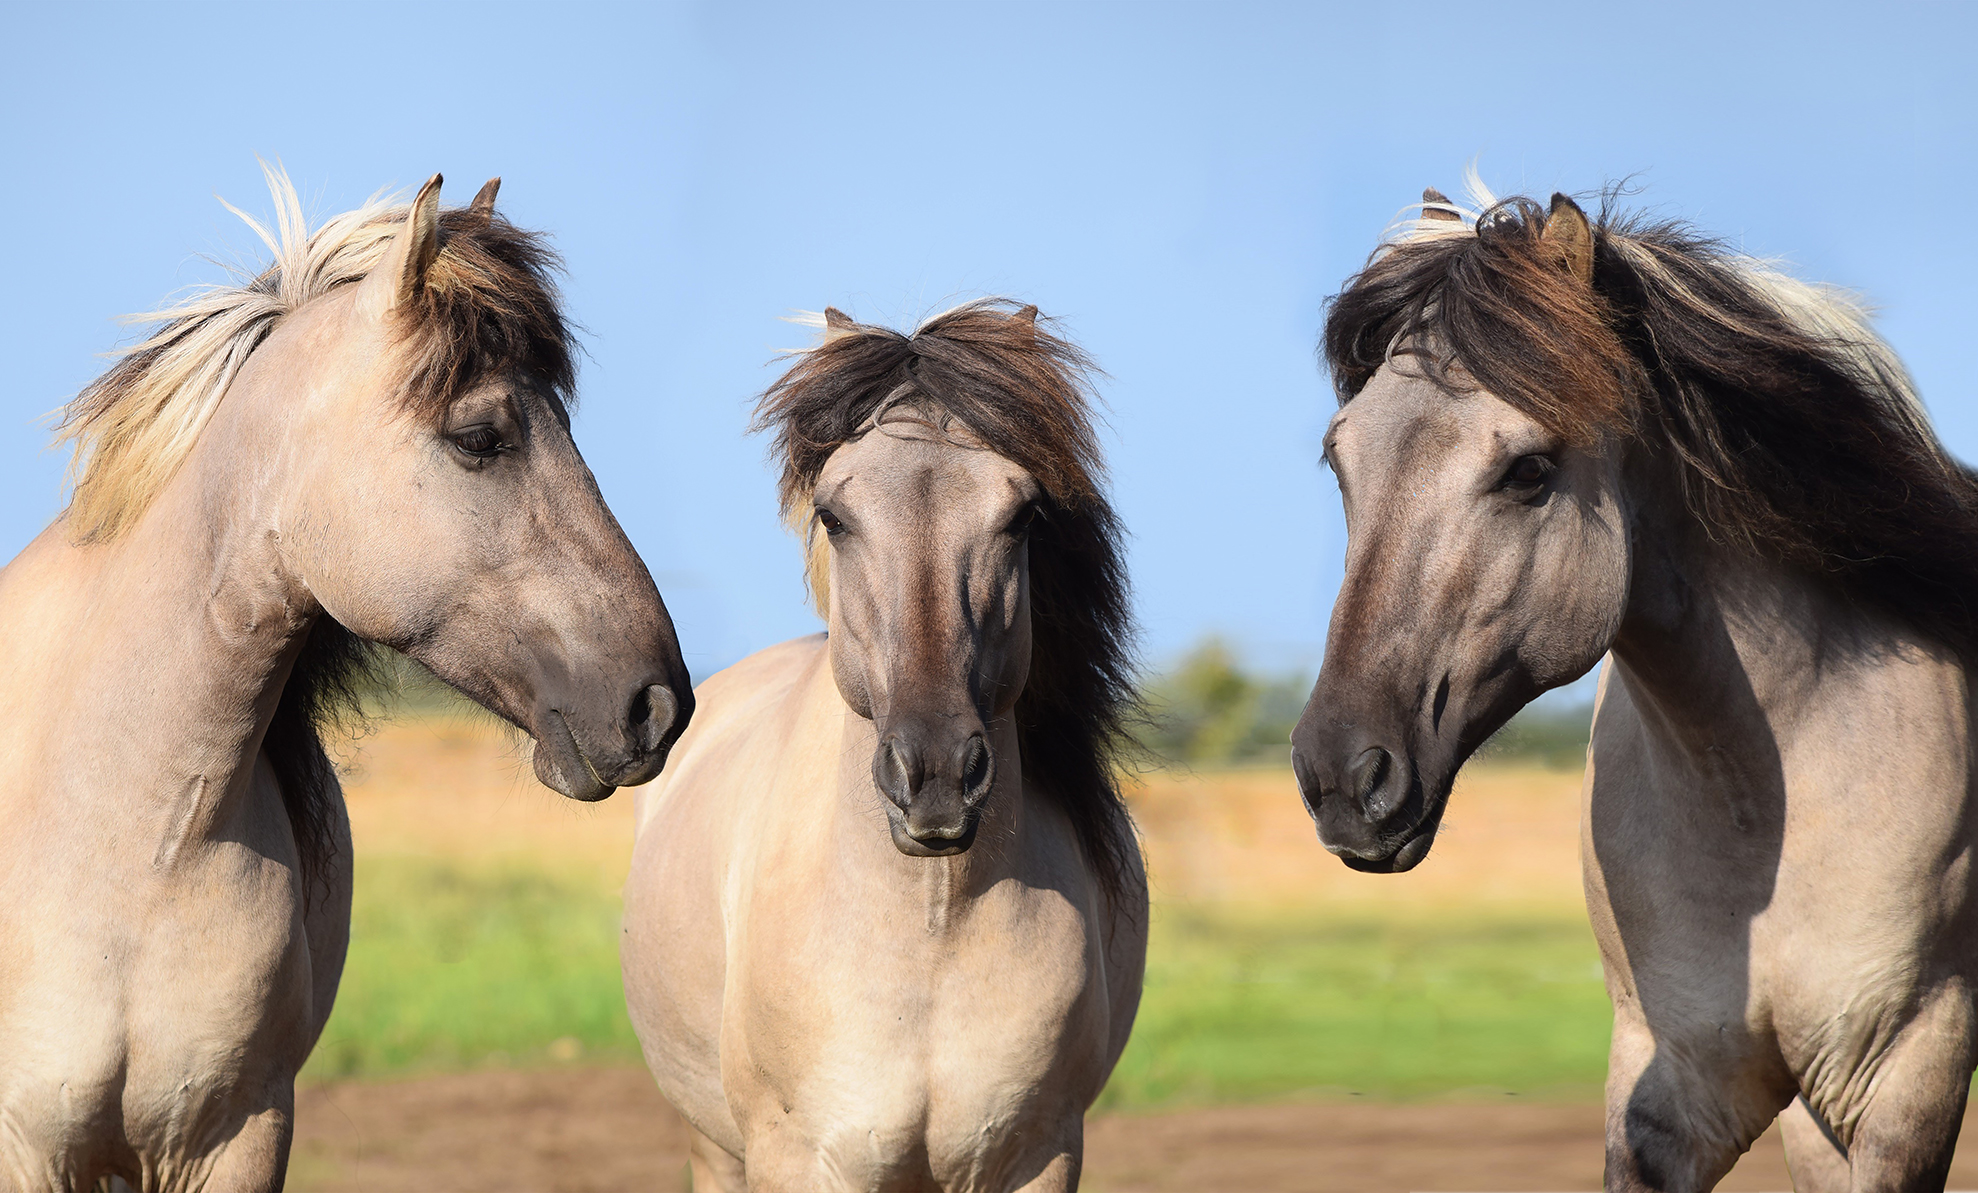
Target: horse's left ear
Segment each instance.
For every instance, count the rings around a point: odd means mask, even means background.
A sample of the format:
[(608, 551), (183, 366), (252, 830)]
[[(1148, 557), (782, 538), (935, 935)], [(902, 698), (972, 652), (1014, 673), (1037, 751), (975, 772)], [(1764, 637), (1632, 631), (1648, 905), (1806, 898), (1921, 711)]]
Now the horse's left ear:
[(381, 315), (410, 303), (418, 295), (428, 269), (438, 254), (439, 199), (443, 178), (437, 172), (423, 185), (409, 208), (404, 222), (382, 260), (363, 283), (362, 300), (373, 314)]
[(488, 180), (476, 194), (469, 207), (470, 211), (485, 218), (493, 215), (496, 198), (502, 180), (498, 176)]
[(1568, 272), (1590, 289), (1592, 284), (1594, 259), (1594, 234), (1586, 215), (1574, 200), (1562, 193), (1555, 193), (1552, 198), (1549, 214), (1540, 237), (1541, 244), (1551, 251)]
[(1039, 311), (1037, 306), (1033, 304), (1028, 304), (1011, 313), (1009, 317), (1015, 328), (1026, 336), (1034, 339)]
[(1461, 217), (1448, 197), (1436, 188), (1428, 187), (1422, 192), (1421, 219), (1426, 221), (1449, 222), (1461, 223)]

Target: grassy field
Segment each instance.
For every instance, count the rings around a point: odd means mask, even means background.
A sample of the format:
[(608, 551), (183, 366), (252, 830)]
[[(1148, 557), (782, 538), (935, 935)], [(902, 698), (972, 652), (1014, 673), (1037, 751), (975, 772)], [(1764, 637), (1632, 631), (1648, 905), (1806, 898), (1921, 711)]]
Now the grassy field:
[(1569, 1098), (1597, 1098), (1604, 1071), (1610, 1014), (1587, 928), (1570, 922), (1333, 920), (1318, 914), (1254, 916), (1200, 908), (1167, 909), (1157, 921), (1143, 1006), (1132, 1041), (1100, 1105), (1120, 1109), (1306, 1097), (1371, 1096), (1390, 1099), (1517, 1094)]
[[(1351, 874), (1316, 846), (1288, 774), (1269, 770), (1147, 778), (1130, 793), (1148, 848), (1157, 902), (1146, 993), (1136, 1034), (1103, 1104), (1118, 1109), (1294, 1097), (1597, 1096), (1609, 1019), (1592, 942), (1578, 906), (1576, 774), (1495, 766), (1464, 778), (1436, 854), (1415, 873), (1387, 878)], [(638, 1062), (637, 1044), (624, 1015), (617, 968), (618, 892), (631, 845), (630, 800), (575, 806), (535, 786), (506, 735), (477, 722), (426, 718), (384, 728), (346, 753), (358, 869), (352, 950), (337, 1008), (304, 1079), (577, 1063)]]
[(575, 875), (509, 862), (488, 865), (394, 856), (359, 861), (350, 956), (334, 1015), (303, 1076), (307, 1079), (453, 1070), (482, 1066), (612, 1058), (636, 1063), (639, 1055), (620, 992), (617, 945), (619, 913), (616, 899)]

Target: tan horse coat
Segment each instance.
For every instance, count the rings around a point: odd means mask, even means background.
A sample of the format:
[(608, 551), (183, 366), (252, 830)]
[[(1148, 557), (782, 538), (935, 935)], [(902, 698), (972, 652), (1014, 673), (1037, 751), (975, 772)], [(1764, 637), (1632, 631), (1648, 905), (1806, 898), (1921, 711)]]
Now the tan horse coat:
[[(293, 1082), (333, 1007), (349, 929), (351, 848), (340, 797), (330, 781), (325, 841), (294, 820), (265, 739), (305, 645), (326, 616), (359, 636), (396, 644), (550, 744), (538, 770), (587, 799), (609, 792), (599, 773), (637, 783), (657, 770), (672, 728), (628, 717), (691, 707), (670, 624), (649, 577), (598, 497), (552, 384), (521, 371), (484, 372), (431, 418), (405, 408), (406, 312), (449, 267), (435, 177), (413, 206), (338, 224), (347, 240), (290, 241), (277, 268), (368, 268), (277, 317), (258, 345), (217, 341), (211, 350), (251, 349), (154, 493), (115, 509), (121, 529), (80, 542), (72, 510), (0, 572), (0, 1189), (76, 1191), (109, 1180), (147, 1191), (279, 1189), (292, 1130)], [(479, 207), (447, 214), (460, 251), (496, 217)], [(262, 292), (246, 289), (207, 302), (258, 303)], [(189, 387), (153, 418), (206, 396)], [(278, 178), (277, 195), (299, 223), (291, 190)], [(560, 683), (581, 674), (589, 696)]]
[(626, 894), (624, 973), (632, 1017), (660, 1087), (696, 1128), (695, 1188), (719, 1190), (1068, 1190), (1078, 1182), (1083, 1116), (1124, 1048), (1139, 1000), (1148, 906), (1136, 852), (1120, 895), (1105, 890), (1060, 804), (1042, 796), (1012, 715), (1033, 667), (1029, 529), (1043, 494), (1033, 476), (927, 406), (892, 406), (830, 454), (810, 498), (829, 543), (829, 633), (771, 648), (708, 680), (668, 775), (640, 793), (637, 846)]
[(1458, 765), (1523, 703), (1607, 658), (1589, 760), (1582, 830), (1588, 904), (1616, 1010), (1607, 1089), (1607, 1187), (1617, 1192), (1709, 1190), (1779, 1115), (1801, 1193), (1943, 1188), (1978, 1052), (1977, 778), (1970, 652), (1978, 647), (1978, 478), (1942, 452), (1896, 361), (1848, 298), (1788, 279), (1674, 226), (1589, 221), (1571, 200), (1516, 201), (1469, 227), (1431, 193), (1429, 226), (1374, 262), (1336, 303), (1327, 346), (1346, 396), (1325, 440), (1348, 510), (1348, 566), (1321, 675), (1293, 741), (1300, 781), (1326, 846), (1358, 870), (1407, 870), (1428, 854)]

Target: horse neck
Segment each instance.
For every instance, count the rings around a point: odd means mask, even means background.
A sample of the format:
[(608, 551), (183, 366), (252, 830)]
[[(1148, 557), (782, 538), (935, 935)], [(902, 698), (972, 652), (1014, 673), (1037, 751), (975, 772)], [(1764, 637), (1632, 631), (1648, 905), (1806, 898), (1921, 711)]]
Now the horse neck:
[(965, 917), (968, 904), (1002, 880), (1020, 872), (1031, 833), (1037, 831), (1037, 817), (1032, 815), (1012, 716), (992, 718), (985, 728), (997, 757), (996, 775), (975, 843), (966, 853), (940, 858), (914, 858), (901, 854), (891, 842), (881, 802), (886, 798), (872, 780), (871, 759), (878, 740), (874, 723), (850, 711), (837, 690), (826, 650), (812, 672), (809, 703), (837, 726), (837, 782), (816, 787), (830, 799), (831, 834), (812, 834), (823, 846), (860, 860), (859, 871), (887, 905), (920, 907), (926, 932), (938, 934), (958, 926)]
[(1696, 759), (1711, 758), (1711, 769), (1736, 764), (1737, 746), (1763, 746), (1755, 752), (1770, 773), (1800, 727), (1798, 714), (1811, 706), (1816, 687), (1830, 697), (1836, 688), (1864, 684), (1880, 662), (1914, 649), (1917, 640), (1893, 624), (1849, 601), (1830, 583), (1714, 541), (1673, 496), (1666, 505), (1637, 511), (1629, 606), (1611, 653), (1652, 741)]
[(198, 804), (212, 814), (229, 793), (242, 790), (286, 680), (317, 611), (306, 590), (283, 570), (274, 511), (282, 505), (279, 470), (265, 464), (282, 456), (246, 409), (268, 395), (230, 393), (177, 472), (135, 524), (113, 541), (74, 545), (61, 521), (49, 528), (8, 571), (20, 570), (20, 590), (0, 596), (7, 622), (22, 614), (46, 651), (28, 665), (45, 678), (33, 704), (43, 712), (32, 732), (49, 751), (39, 779), (67, 788), (73, 798), (110, 800), (126, 811), (134, 800), (160, 814), (161, 830), (182, 837), (199, 828)]

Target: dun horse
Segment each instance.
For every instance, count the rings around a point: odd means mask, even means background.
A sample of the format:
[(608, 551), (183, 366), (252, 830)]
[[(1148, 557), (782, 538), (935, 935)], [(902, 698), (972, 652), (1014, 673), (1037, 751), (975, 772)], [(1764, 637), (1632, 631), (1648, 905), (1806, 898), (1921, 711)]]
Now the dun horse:
[(694, 1187), (705, 1190), (1067, 1190), (1077, 1186), (1084, 1114), (1118, 1059), (1138, 1007), (1148, 908), (1139, 854), (1110, 764), (1128, 687), (1128, 615), (1114, 516), (1097, 487), (1099, 459), (1081, 382), (1086, 358), (1038, 324), (1035, 310), (978, 302), (936, 317), (909, 337), (826, 312), (825, 339), (766, 393), (758, 424), (776, 432), (784, 508), (811, 544), (810, 579), (830, 632), (773, 647), (706, 681), (699, 713), (665, 779), (641, 793), (622, 959), (631, 1014), (660, 1087), (695, 1127)]
[(317, 735), (317, 722), (349, 697), (363, 639), (395, 646), (534, 737), (536, 774), (563, 794), (587, 801), (653, 777), (692, 706), (671, 625), (651, 578), (606, 508), (569, 435), (573, 348), (551, 279), (551, 251), (495, 213), (492, 182), (468, 209), (440, 211), (437, 175), (408, 207), (365, 206), (308, 234), (286, 176), (270, 175), (281, 217), (273, 264), (251, 282), (191, 298), (69, 407), (63, 433), (80, 451), (70, 508), (0, 574), (0, 1188), (69, 1191), (120, 1183), (147, 1191), (279, 1189), (292, 1129), (293, 1080), (331, 1012), (349, 930), (351, 851), (340, 789)]
[(1584, 673), (1607, 653), (1588, 768), (1583, 833), (1586, 891), (1615, 1009), (1608, 1087), (1607, 1184), (1611, 1190), (1707, 1190), (1781, 1111), (1797, 1188), (1808, 1191), (1942, 1189), (1975, 1061), (1972, 664), (1978, 648), (1978, 479), (1943, 451), (1894, 356), (1845, 295), (1797, 282), (1674, 225), (1583, 213), (1570, 199), (1495, 203), (1472, 223), (1432, 191), (1419, 226), (1381, 249), (1331, 308), (1324, 345), (1342, 401), (1324, 442), (1348, 511), (1347, 569), (1320, 678), (1293, 741), (1300, 784), (1326, 846), (1359, 870), (1404, 871), (1427, 855), (1458, 765), (1523, 703)]

